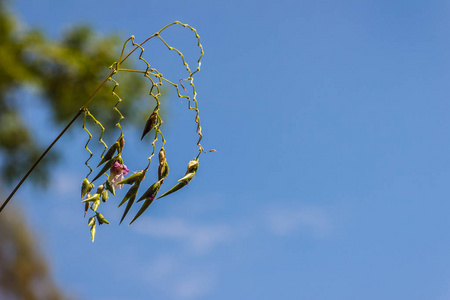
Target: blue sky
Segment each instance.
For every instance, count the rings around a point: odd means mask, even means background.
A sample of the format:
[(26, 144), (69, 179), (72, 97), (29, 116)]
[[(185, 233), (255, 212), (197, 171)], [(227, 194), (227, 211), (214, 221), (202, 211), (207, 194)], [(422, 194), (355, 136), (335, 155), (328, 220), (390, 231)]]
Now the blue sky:
[[(28, 184), (14, 201), (24, 209), (59, 282), (72, 295), (87, 300), (167, 299), (450, 299), (450, 208), (448, 184), (450, 180), (449, 136), (450, 4), (446, 1), (131, 1), (16, 1), (11, 6), (27, 26), (41, 28), (57, 38), (68, 28), (81, 22), (90, 24), (101, 33), (119, 32), (124, 38), (134, 34), (139, 42), (175, 19), (190, 24), (199, 31), (205, 51), (202, 68), (195, 78), (204, 136), (203, 146), (219, 150), (201, 157), (199, 172), (187, 189), (154, 203), (148, 212), (132, 226), (117, 226), (122, 211), (111, 204), (104, 209), (113, 225), (99, 227), (95, 243), (91, 243), (86, 219), (82, 217), (79, 200), (79, 185), (85, 174), (84, 132), (77, 126), (57, 146), (67, 157), (54, 171), (54, 178), (49, 190), (38, 194)], [(167, 140), (173, 140), (168, 155), (172, 179), (185, 170), (185, 162), (196, 155), (194, 147), (177, 145), (183, 127), (182, 123), (169, 126)], [(132, 158), (146, 156), (137, 136), (127, 140), (129, 167), (138, 171), (139, 163)], [(36, 99), (24, 99), (31, 112), (40, 108)], [(42, 138), (50, 140), (60, 128), (48, 128)], [(174, 99), (172, 109), (182, 106), (181, 101)]]

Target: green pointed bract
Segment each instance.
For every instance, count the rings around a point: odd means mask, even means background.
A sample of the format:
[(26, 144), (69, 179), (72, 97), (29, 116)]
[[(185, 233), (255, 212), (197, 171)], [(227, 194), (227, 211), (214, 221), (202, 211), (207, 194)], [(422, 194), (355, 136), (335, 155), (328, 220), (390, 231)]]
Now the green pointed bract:
[(92, 242), (94, 242), (96, 231), (96, 224), (95, 222), (92, 226), (90, 231), (91, 235)]
[(106, 187), (107, 190), (112, 193), (113, 196), (115, 196), (115, 189), (111, 184), (108, 179), (105, 183)]
[(121, 206), (131, 198), (135, 198), (140, 184), (141, 183), (137, 183), (133, 185), (128, 191), (121, 202), (118, 207), (120, 207)]
[(95, 211), (97, 211), (98, 208), (101, 203), (101, 202), (100, 198), (94, 202), (92, 206), (92, 209)]
[(184, 182), (182, 183), (188, 184), (192, 179), (195, 175), (195, 173), (189, 173), (182, 178), (177, 181), (182, 182)]
[(97, 167), (98, 167), (104, 163), (108, 161), (112, 158), (114, 154), (119, 148), (120, 147), (119, 142), (116, 142), (109, 148), (106, 154), (105, 154), (100, 162)]
[(139, 182), (135, 184), (130, 190), (134, 187), (136, 187), (135, 191), (132, 193), (128, 201), (126, 208), (119, 224), (120, 225), (126, 216), (127, 214), (134, 202), (136, 197), (137, 191), (139, 187), (140, 183)]
[(97, 175), (92, 181), (92, 182), (99, 178), (102, 175), (109, 169), (112, 167), (115, 161), (120, 160), (120, 156), (118, 155), (115, 156), (115, 157), (109, 160)]
[(107, 190), (103, 190), (103, 192), (101, 194), (101, 198), (103, 202), (106, 202), (108, 200), (109, 196), (109, 191)]
[(188, 166), (187, 171), (184, 177), (178, 180), (180, 182), (177, 184), (169, 190), (159, 197), (156, 199), (159, 199), (177, 191), (187, 185), (192, 179), (195, 175), (195, 173), (198, 169), (198, 159), (194, 159), (188, 163)]
[(136, 182), (141, 182), (145, 177), (145, 173), (144, 171), (140, 171), (135, 173), (123, 180), (119, 182), (116, 183), (119, 184), (132, 184)]
[(85, 178), (82, 183), (81, 190), (81, 199), (88, 193), (91, 191), (94, 186), (92, 183), (91, 184), (87, 178)]
[(89, 197), (82, 201), (82, 203), (88, 202), (92, 202), (96, 201), (100, 199), (100, 194), (94, 194), (94, 195)]
[(161, 182), (159, 181), (156, 182), (148, 188), (146, 192), (139, 198), (137, 202), (139, 202), (148, 198), (152, 198), (156, 197), (156, 195), (159, 190), (161, 186)]
[[(147, 199), (143, 204), (138, 212), (129, 224), (130, 225), (139, 217), (144, 213), (154, 200), (154, 197), (149, 197), (151, 198), (145, 198)], [(155, 194), (156, 196), (156, 193)]]
[(101, 213), (97, 213), (97, 219), (100, 225), (104, 223), (109, 225), (110, 224), (106, 219)]
[[(190, 179), (188, 180), (182, 181), (177, 184), (169, 190), (159, 197), (157, 199), (163, 198), (164, 197), (170, 194), (175, 192), (184, 187), (189, 183)], [(191, 174), (193, 174), (192, 172)]]
[(91, 217), (88, 222), (88, 226), (93, 226), (91, 225), (95, 224), (96, 220), (95, 222), (95, 217)]

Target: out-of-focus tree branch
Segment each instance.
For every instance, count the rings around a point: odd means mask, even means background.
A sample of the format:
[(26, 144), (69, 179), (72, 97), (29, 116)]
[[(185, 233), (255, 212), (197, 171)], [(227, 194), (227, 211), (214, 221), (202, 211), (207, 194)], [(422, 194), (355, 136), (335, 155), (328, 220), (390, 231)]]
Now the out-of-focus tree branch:
[[(6, 7), (4, 0), (0, 0), (0, 35), (2, 39), (0, 46), (0, 170), (3, 183), (11, 183), (24, 173), (40, 154), (44, 146), (33, 135), (32, 127), (45, 130), (45, 126), (63, 126), (86, 101), (101, 81), (108, 73), (108, 67), (117, 59), (122, 44), (116, 35), (100, 36), (87, 26), (76, 27), (66, 32), (61, 40), (56, 41), (46, 38), (45, 34), (38, 30), (19, 29), (17, 20)], [(39, 98), (51, 115), (48, 124), (32, 124), (33, 120), (25, 121), (21, 113), (25, 106), (18, 95), (26, 91)], [(117, 121), (117, 116), (111, 112), (111, 108), (116, 99), (111, 96), (112, 85), (106, 85), (96, 96), (95, 105), (90, 109), (101, 121), (105, 126), (112, 127)], [(123, 99), (138, 99), (144, 95), (144, 78), (129, 77), (121, 79), (122, 83), (118, 91)], [(136, 109), (136, 101), (122, 101), (120, 110), (127, 114), (140, 116)], [(42, 165), (36, 170), (38, 176), (32, 176), (34, 180), (45, 182), (47, 178), (46, 164), (56, 157), (44, 160)], [(137, 120), (131, 117), (130, 121)]]
[(58, 289), (53, 282), (51, 277), (45, 260), (40, 253), (25, 220), (18, 210), (10, 207), (7, 214), (3, 214), (0, 218), (0, 299), (7, 300), (59, 300), (68, 299)]

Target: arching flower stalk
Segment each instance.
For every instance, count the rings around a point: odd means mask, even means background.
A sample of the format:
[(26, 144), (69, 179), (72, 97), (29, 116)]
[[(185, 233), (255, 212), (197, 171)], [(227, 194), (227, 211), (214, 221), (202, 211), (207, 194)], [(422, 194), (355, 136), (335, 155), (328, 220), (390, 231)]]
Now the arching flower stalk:
[[(96, 232), (96, 226), (109, 222), (102, 221), (100, 217), (105, 218), (97, 211), (103, 199), (103, 193), (108, 192), (114, 196), (117, 190), (130, 186), (118, 207), (126, 204), (120, 223), (122, 223), (133, 206), (138, 195), (140, 186), (148, 186), (147, 190), (140, 196), (136, 202), (145, 201), (142, 205), (129, 224), (135, 222), (148, 208), (153, 201), (171, 194), (186, 186), (193, 178), (198, 168), (198, 163), (200, 155), (205, 152), (200, 143), (202, 137), (196, 89), (192, 78), (200, 69), (203, 48), (200, 42), (200, 38), (195, 29), (187, 24), (183, 24), (177, 21), (166, 26), (140, 44), (136, 44), (133, 36), (125, 42), (119, 60), (112, 64), (110, 76), (105, 80), (115, 83), (112, 92), (116, 102), (113, 108), (119, 116), (117, 126), (120, 130), (120, 137), (108, 148), (101, 138), (105, 130), (102, 124), (96, 120), (85, 107), (85, 121), (82, 126), (87, 132), (89, 137), (85, 147), (90, 155), (86, 162), (89, 172), (83, 181), (82, 188), (82, 197), (87, 196), (82, 202), (86, 203), (86, 207), (96, 214), (89, 219), (88, 224), (91, 228), (92, 241)], [(161, 89), (164, 84), (174, 88), (178, 97), (187, 101), (189, 111), (194, 109), (195, 115), (198, 153), (197, 157), (188, 164), (188, 170), (176, 185), (157, 198), (157, 194), (169, 174), (169, 165), (166, 156), (165, 145), (166, 141), (162, 131), (163, 120), (160, 113), (160, 103)], [(149, 142), (149, 135), (152, 149), (145, 168), (127, 177), (130, 170), (124, 163), (122, 156), (124, 149), (124, 133), (121, 126), (121, 122), (125, 117), (120, 110), (120, 104), (123, 100), (119, 95), (119, 83), (113, 76), (122, 72), (129, 72), (141, 74), (147, 79), (150, 85), (149, 96), (155, 101), (155, 105), (144, 125), (142, 135), (140, 140), (145, 143)], [(150, 65), (149, 60), (144, 58), (144, 50), (143, 45), (152, 38), (158, 39), (166, 46), (169, 51), (174, 51), (179, 55), (186, 70), (186, 77), (178, 80), (177, 84), (165, 77), (157, 70)], [(200, 52), (195, 70), (191, 70), (182, 52), (168, 44), (162, 37), (162, 32), (174, 25), (180, 25), (192, 31), (195, 35)], [(87, 116), (103, 130), (98, 141), (106, 147), (97, 167), (101, 169), (91, 181), (88, 179), (93, 170), (88, 162), (93, 155), (88, 146), (92, 136), (85, 125)], [(129, 58), (133, 51), (140, 49), (139, 61), (145, 65), (143, 69), (130, 69), (122, 68), (122, 64), (125, 59)], [(158, 158), (159, 162), (155, 173), (157, 181), (147, 185), (144, 180), (151, 164), (152, 159), (155, 155), (157, 144), (159, 144)], [(102, 189), (92, 196), (87, 190), (93, 188), (93, 183), (103, 176), (105, 181), (101, 184)], [(181, 81), (188, 82), (192, 91), (192, 95), (186, 95), (187, 90)], [(125, 48), (130, 43), (134, 47), (132, 51), (125, 55)], [(184, 92), (182, 96), (180, 92), (180, 86)]]

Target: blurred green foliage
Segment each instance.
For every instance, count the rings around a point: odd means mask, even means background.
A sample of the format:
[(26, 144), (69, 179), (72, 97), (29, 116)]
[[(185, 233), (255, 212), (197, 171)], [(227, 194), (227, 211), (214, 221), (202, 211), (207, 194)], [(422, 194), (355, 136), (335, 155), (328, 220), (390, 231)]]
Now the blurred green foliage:
[[(25, 173), (47, 146), (35, 137), (34, 132), (54, 126), (62, 129), (65, 125), (86, 101), (98, 85), (110, 71), (108, 67), (118, 59), (122, 45), (122, 39), (115, 35), (99, 36), (87, 26), (78, 26), (66, 32), (60, 40), (49, 39), (42, 31), (35, 29), (27, 29), (10, 11), (5, 0), (0, 0), (0, 170), (0, 190), (6, 184), (14, 182)], [(67, 299), (58, 289), (51, 279), (46, 262), (36, 249), (36, 242), (32, 237), (23, 218), (18, 211), (10, 207), (6, 213), (0, 215), (0, 299), (23, 300), (58, 300)], [(144, 79), (130, 76), (120, 79), (120, 86), (116, 91), (124, 100), (129, 99), (134, 101), (123, 101), (120, 105), (120, 110), (124, 113), (139, 117), (126, 119), (131, 122), (144, 122), (142, 112), (137, 105), (147, 92)], [(112, 82), (100, 90), (95, 99), (95, 106), (89, 107), (90, 111), (107, 127), (114, 126), (118, 119), (112, 108), (118, 99), (111, 95)], [(23, 112), (26, 107), (21, 98), (27, 92), (39, 98), (51, 116), (47, 124), (34, 124), (32, 119), (26, 121)], [(35, 171), (31, 179), (45, 183), (48, 176), (47, 168), (57, 158), (53, 149)]]
[[(7, 8), (4, 0), (0, 0), (0, 35), (2, 39), (0, 47), (0, 170), (5, 183), (16, 181), (19, 176), (23, 175), (47, 145), (41, 144), (33, 135), (32, 127), (36, 130), (32, 120), (25, 121), (21, 112), (24, 108), (24, 104), (19, 95), (24, 92), (31, 93), (40, 98), (52, 115), (47, 124), (39, 124), (45, 131), (45, 126), (60, 126), (61, 129), (87, 100), (94, 90), (109, 72), (108, 67), (119, 58), (122, 43), (118, 35), (98, 36), (87, 26), (76, 27), (66, 32), (60, 40), (52, 40), (46, 37), (44, 33), (35, 29), (31, 30), (23, 29), (15, 18)], [(135, 76), (120, 77), (120, 86), (116, 91), (125, 100), (130, 98), (134, 101), (122, 101), (119, 108), (123, 114), (141, 116), (142, 112), (137, 109), (136, 104), (146, 94), (144, 78)], [(95, 97), (95, 105), (88, 108), (105, 127), (113, 127), (119, 117), (111, 110), (117, 99), (111, 95), (112, 83), (104, 86)], [(42, 182), (46, 181), (48, 164), (56, 155), (46, 158), (31, 178)], [(141, 118), (129, 118), (130, 122), (138, 122)]]

